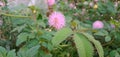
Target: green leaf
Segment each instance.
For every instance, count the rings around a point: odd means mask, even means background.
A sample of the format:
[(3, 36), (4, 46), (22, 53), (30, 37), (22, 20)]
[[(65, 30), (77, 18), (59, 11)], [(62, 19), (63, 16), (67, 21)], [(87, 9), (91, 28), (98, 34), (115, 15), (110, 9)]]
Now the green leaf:
[(28, 35), (30, 39), (36, 38), (35, 37), (35, 33), (29, 33), (29, 35)]
[(120, 57), (119, 52), (118, 54), (117, 50), (112, 50), (109, 55), (111, 56), (109, 57)]
[(0, 53), (0, 57), (5, 57), (1, 54), (3, 53)]
[(97, 32), (93, 35), (104, 36), (108, 35), (108, 32), (105, 30), (101, 30)]
[(17, 53), (17, 56), (20, 57), (27, 57), (26, 52), (28, 49), (28, 47), (24, 46), (22, 47), (21, 47)]
[(26, 57), (25, 51), (26, 50), (22, 51), (21, 50), (17, 52), (17, 56), (20, 57)]
[(34, 57), (34, 55), (38, 53), (38, 49), (40, 48), (40, 45), (36, 45), (38, 46), (35, 46), (29, 49), (26, 53), (27, 57)]
[(99, 55), (99, 57), (104, 57), (104, 53), (103, 48), (100, 42), (96, 40), (95, 40), (93, 36), (87, 33), (81, 33), (88, 38), (95, 46)]
[(17, 38), (16, 46), (19, 46), (22, 42), (26, 41), (29, 34), (25, 33), (22, 33), (18, 35), (18, 40)]
[(29, 41), (28, 40), (26, 45), (29, 49), (30, 48), (39, 44), (39, 41), (37, 39), (33, 39)]
[[(49, 53), (45, 54), (47, 53), (42, 50), (40, 50), (38, 54), (38, 57), (53, 57), (55, 56), (51, 56), (53, 55)], [(37, 57), (37, 56), (36, 55), (36, 57)], [(59, 57), (59, 56), (58, 55), (58, 57)]]
[(93, 47), (91, 43), (89, 43), (91, 42), (86, 39), (88, 38), (84, 38), (86, 37), (81, 34), (75, 34), (73, 39), (75, 43), (79, 56), (80, 57), (93, 57)]
[(7, 57), (16, 57), (16, 55), (15, 50), (12, 50), (8, 52)]
[(16, 31), (21, 32), (26, 26), (26, 24), (25, 24), (21, 26), (18, 26), (11, 31), (11, 32), (15, 32)]
[(112, 39), (111, 38), (109, 35), (105, 37), (105, 41), (108, 42)]
[(6, 57), (6, 53), (7, 53), (6, 49), (4, 47), (0, 46), (0, 57)]
[(37, 17), (37, 21), (38, 20), (43, 18), (41, 14), (39, 13)]
[(56, 45), (54, 46), (58, 45), (63, 41), (70, 35), (72, 34), (72, 30), (69, 28), (64, 28), (55, 33), (55, 35), (52, 40), (53, 45)]

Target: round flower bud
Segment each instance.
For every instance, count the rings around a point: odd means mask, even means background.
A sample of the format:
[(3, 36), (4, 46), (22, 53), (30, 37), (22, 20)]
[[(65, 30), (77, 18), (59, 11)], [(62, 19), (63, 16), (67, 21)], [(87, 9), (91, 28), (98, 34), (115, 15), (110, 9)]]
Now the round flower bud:
[(100, 29), (104, 27), (104, 25), (102, 21), (97, 20), (97, 21), (94, 22), (92, 26), (93, 26), (93, 29)]

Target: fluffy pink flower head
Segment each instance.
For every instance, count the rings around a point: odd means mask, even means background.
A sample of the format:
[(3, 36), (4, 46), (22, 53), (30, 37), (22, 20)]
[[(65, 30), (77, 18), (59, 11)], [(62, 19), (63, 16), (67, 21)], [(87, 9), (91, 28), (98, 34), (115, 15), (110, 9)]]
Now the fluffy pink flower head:
[(28, 5), (29, 6), (34, 6), (35, 4), (35, 0), (31, 0)]
[(53, 27), (58, 30), (64, 27), (65, 25), (65, 16), (60, 12), (53, 12), (53, 14), (52, 12), (50, 16), (49, 14), (49, 20), (48, 21), (49, 25)]
[(55, 4), (55, 0), (47, 0), (48, 6), (51, 6)]
[(93, 24), (93, 29), (100, 29), (104, 27), (104, 25), (102, 21), (97, 20), (97, 22), (96, 20)]
[(3, 2), (0, 1), (0, 6), (3, 6), (1, 7), (5, 6)]

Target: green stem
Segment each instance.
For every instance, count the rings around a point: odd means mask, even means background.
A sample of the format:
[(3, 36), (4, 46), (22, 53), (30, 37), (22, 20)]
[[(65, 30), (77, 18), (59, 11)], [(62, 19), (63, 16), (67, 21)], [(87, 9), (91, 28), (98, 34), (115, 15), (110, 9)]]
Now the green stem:
[(112, 44), (115, 39), (113, 37), (112, 40), (104, 44), (102, 44), (102, 46), (106, 46)]
[(81, 29), (83, 30), (78, 30), (75, 32), (85, 32), (90, 30), (94, 32), (97, 32), (97, 30), (93, 29)]
[(31, 18), (31, 16), (25, 16), (15, 15), (2, 13), (0, 14), (3, 15), (13, 17), (24, 18)]
[(67, 47), (71, 45), (69, 45), (58, 45), (61, 47)]

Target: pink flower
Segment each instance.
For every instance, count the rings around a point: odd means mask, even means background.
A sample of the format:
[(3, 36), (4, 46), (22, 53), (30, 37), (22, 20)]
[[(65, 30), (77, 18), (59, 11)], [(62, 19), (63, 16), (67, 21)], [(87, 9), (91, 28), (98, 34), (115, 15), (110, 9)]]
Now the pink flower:
[(55, 0), (47, 0), (48, 5), (51, 6), (55, 4)]
[(96, 2), (98, 2), (98, 0), (93, 0)]
[(118, 2), (115, 2), (114, 5), (116, 7), (118, 7)]
[(104, 25), (102, 21), (97, 20), (97, 22), (96, 20), (93, 24), (93, 29), (100, 29), (104, 27)]
[(70, 8), (75, 9), (76, 9), (76, 6), (72, 3), (70, 3), (69, 6)]
[(65, 16), (60, 12), (53, 12), (53, 14), (52, 12), (50, 16), (49, 14), (49, 20), (48, 21), (49, 25), (53, 27), (58, 30), (64, 27), (65, 25)]
[(94, 5), (93, 1), (92, 3), (91, 1), (89, 4), (90, 7), (93, 7)]
[(35, 0), (31, 0), (28, 5), (29, 6), (34, 6), (35, 4)]
[(0, 1), (0, 6), (2, 6), (2, 7), (6, 5), (4, 3)]
[(70, 8), (74, 8), (74, 4), (72, 3), (70, 3), (69, 6)]

